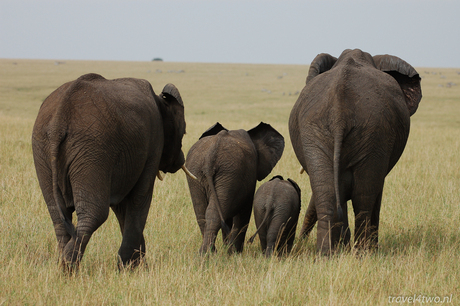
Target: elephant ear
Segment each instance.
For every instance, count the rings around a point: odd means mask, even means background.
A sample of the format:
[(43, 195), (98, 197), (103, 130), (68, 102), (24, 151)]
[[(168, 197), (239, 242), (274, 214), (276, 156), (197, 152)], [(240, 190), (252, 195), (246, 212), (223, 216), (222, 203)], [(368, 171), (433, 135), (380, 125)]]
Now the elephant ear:
[(215, 135), (219, 133), (219, 132), (223, 130), (228, 131), (227, 129), (222, 126), (218, 121), (217, 123), (212, 126), (207, 130), (203, 133), (199, 139), (203, 138), (203, 137)]
[(411, 116), (415, 113), (421, 100), (422, 96), (420, 81), (421, 79), (416, 70), (409, 64), (403, 60), (395, 56), (387, 55), (378, 55), (373, 57), (375, 65), (378, 69), (391, 75), (399, 84), (404, 94), (406, 103)]
[(184, 106), (184, 104), (180, 94), (178, 90), (174, 84), (169, 83), (163, 88), (162, 95), (162, 96), (165, 100), (170, 101), (173, 99), (179, 103), (183, 108)]
[(293, 180), (289, 178), (287, 180), (290, 182), (297, 192), (297, 193), (299, 197), (299, 203), (301, 203), (301, 192), (300, 188), (297, 183)]
[(331, 69), (338, 59), (326, 53), (320, 53), (322, 54), (318, 54), (312, 62), (310, 66), (306, 82), (307, 83), (312, 79), (318, 75)]
[(248, 133), (252, 140), (258, 153), (257, 176), (257, 180), (261, 181), (270, 173), (277, 163), (281, 157), (284, 150), (284, 137), (272, 127), (268, 124), (261, 122), (258, 126), (248, 131)]
[(163, 88), (162, 92), (155, 100), (160, 110), (162, 116), (164, 139), (168, 139), (164, 143), (162, 154), (160, 161), (160, 170), (164, 172), (168, 172), (172, 173), (176, 172), (185, 161), (181, 148), (183, 135), (185, 134), (186, 126), (184, 114), (184, 104), (178, 89), (172, 84), (168, 84)]
[(272, 181), (276, 179), (283, 180), (285, 179), (280, 175), (277, 175), (275, 176), (268, 181)]

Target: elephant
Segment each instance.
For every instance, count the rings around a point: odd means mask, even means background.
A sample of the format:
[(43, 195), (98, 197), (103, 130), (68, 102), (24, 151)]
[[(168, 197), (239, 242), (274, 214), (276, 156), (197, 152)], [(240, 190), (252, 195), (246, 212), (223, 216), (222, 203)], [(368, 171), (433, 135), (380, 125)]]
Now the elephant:
[(285, 181), (283, 177), (278, 175), (273, 178), (259, 187), (254, 197), (254, 216), (257, 229), (256, 233), (247, 242), (252, 243), (256, 235), (259, 235), (262, 251), (266, 257), (271, 257), (276, 248), (280, 255), (286, 253), (290, 253), (294, 242), (297, 224), (301, 206), (301, 190), (295, 181), (289, 178)]
[(310, 66), (305, 86), (292, 109), (289, 120), (289, 132), (293, 148), (300, 163), (309, 175), (312, 194), (301, 231), (301, 237), (307, 237), (317, 220), (317, 250), (320, 254), (329, 255), (335, 252), (340, 245), (348, 247), (350, 243), (350, 231), (348, 227), (347, 201), (351, 199), (355, 218), (355, 250), (378, 250), (378, 233), (382, 194), (386, 176), (396, 164), (403, 152), (408, 138), (410, 127), (410, 117), (416, 112), (422, 96), (419, 74), (411, 65), (396, 56), (388, 55), (373, 56), (358, 49), (352, 50), (347, 49), (337, 58), (325, 53), (317, 55)]
[(218, 232), (222, 228), (223, 241), (228, 247), (229, 254), (242, 252), (246, 233), (252, 211), (253, 199), (257, 180), (262, 180), (270, 173), (281, 157), (284, 149), (284, 137), (268, 124), (262, 122), (257, 126), (248, 131), (242, 129), (236, 130), (227, 130), (218, 122), (202, 134), (198, 141), (190, 148), (186, 160), (186, 167), (197, 176), (197, 180), (187, 178), (190, 193), (196, 217), (201, 233), (203, 241), (199, 251), (201, 255), (216, 251), (215, 242)]
[[(89, 73), (59, 87), (46, 98), (40, 108), (33, 128), (32, 145), (34, 162), (39, 183), (52, 220), (59, 247), (61, 264), (66, 271), (75, 271), (78, 267), (91, 236), (108, 218), (110, 207), (117, 217), (123, 238), (119, 251), (119, 267), (138, 266), (146, 250), (143, 233), (152, 197), (156, 173), (160, 171), (173, 173), (184, 166), (185, 161), (181, 146), (186, 127), (184, 116), (184, 105), (178, 89), (172, 84), (167, 84), (160, 95), (155, 94), (150, 83), (146, 80), (130, 78), (108, 80), (97, 74)], [(73, 211), (78, 216), (76, 227), (72, 222)]]

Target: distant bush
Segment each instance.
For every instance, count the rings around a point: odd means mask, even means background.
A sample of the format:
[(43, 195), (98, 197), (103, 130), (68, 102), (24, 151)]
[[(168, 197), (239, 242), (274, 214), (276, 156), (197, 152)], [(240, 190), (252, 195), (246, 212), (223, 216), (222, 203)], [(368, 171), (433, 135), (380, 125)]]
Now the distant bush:
[(153, 58), (152, 62), (153, 61), (163, 61), (163, 59), (161, 58)]

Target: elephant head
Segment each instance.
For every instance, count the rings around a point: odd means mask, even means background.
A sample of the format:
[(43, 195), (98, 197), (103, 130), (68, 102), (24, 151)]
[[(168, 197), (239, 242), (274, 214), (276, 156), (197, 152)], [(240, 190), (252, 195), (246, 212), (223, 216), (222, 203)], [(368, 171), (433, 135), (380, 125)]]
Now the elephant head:
[[(422, 96), (420, 81), (421, 79), (418, 73), (410, 64), (396, 56), (388, 55), (377, 55), (372, 57), (367, 53), (364, 52), (360, 55), (365, 58), (365, 61), (373, 63), (376, 68), (392, 76), (398, 83), (405, 97), (407, 107), (411, 116), (415, 113), (421, 100)], [(306, 82), (308, 83), (318, 75), (332, 69), (342, 58), (346, 57), (349, 52), (353, 52), (355, 50), (345, 50), (338, 59), (326, 53), (322, 53), (316, 56), (310, 66)]]
[(185, 161), (184, 155), (181, 149), (182, 145), (182, 139), (186, 129), (186, 125), (184, 117), (184, 105), (178, 89), (172, 84), (167, 84), (159, 96), (154, 95), (157, 105), (160, 110), (163, 120), (164, 140), (164, 146), (160, 162), (159, 171), (174, 173), (184, 165)]

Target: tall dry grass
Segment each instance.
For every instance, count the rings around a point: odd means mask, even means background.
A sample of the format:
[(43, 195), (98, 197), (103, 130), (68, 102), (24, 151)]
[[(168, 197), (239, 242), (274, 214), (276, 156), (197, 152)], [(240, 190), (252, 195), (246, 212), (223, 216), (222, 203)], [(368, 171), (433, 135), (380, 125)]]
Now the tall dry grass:
[[(342, 253), (330, 259), (318, 258), (315, 253), (315, 229), (309, 241), (297, 241), (292, 256), (267, 260), (261, 254), (257, 240), (239, 255), (227, 256), (220, 237), (217, 243), (218, 253), (200, 258), (198, 251), (201, 239), (193, 211), (185, 177), (181, 174), (168, 175), (162, 183), (157, 181), (145, 233), (147, 248), (147, 264), (132, 272), (118, 272), (116, 265), (116, 254), (122, 239), (113, 213), (91, 239), (78, 274), (70, 277), (63, 275), (57, 266), (58, 254), (53, 228), (35, 175), (30, 144), (32, 126), (41, 103), (48, 94), (62, 84), (88, 72), (97, 72), (108, 78), (135, 77), (148, 79), (158, 93), (168, 81), (180, 89), (186, 108), (187, 133), (184, 138), (184, 153), (188, 150), (206, 128), (218, 121), (229, 129), (252, 128), (262, 121), (269, 123), (285, 136), (286, 147), (282, 158), (271, 174), (294, 178), (302, 189), (303, 216), (311, 194), (307, 175), (298, 174), (299, 165), (290, 144), (287, 125), (289, 113), (305, 80), (308, 66), (250, 65), (150, 62), (97, 62), (69, 61), (57, 64), (53, 61), (1, 59), (0, 67), (0, 305), (36, 304), (41, 305), (60, 304), (81, 305), (117, 304), (190, 305), (383, 305), (415, 295), (421, 303), (423, 297), (450, 297), (453, 305), (460, 303), (460, 152), (460, 76), (456, 69), (417, 69), (422, 77), (423, 100), (418, 111), (412, 118), (411, 134), (405, 151), (399, 162), (387, 178), (383, 197), (380, 232), (380, 250), (370, 254)], [(249, 234), (256, 230), (251, 219)]]

